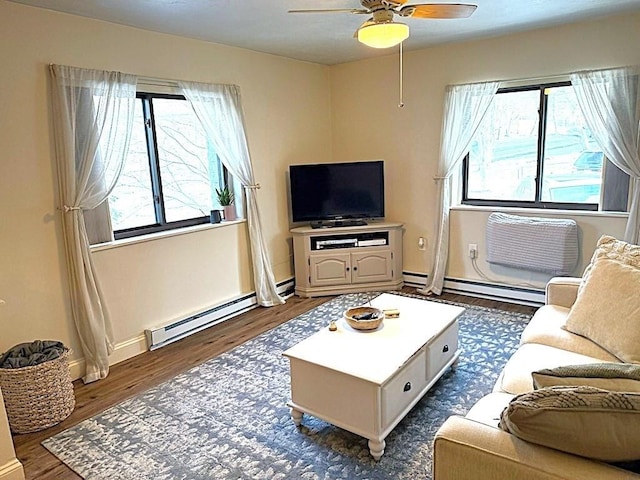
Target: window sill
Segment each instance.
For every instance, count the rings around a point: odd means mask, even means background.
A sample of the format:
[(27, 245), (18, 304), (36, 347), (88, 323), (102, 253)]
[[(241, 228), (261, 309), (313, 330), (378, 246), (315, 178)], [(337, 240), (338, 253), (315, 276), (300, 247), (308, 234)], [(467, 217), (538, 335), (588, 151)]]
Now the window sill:
[(616, 218), (628, 218), (628, 212), (612, 212), (598, 211), (576, 210), (543, 209), (537, 208), (500, 207), (493, 206), (456, 205), (451, 207), (451, 210), (458, 211), (494, 212), (499, 212), (515, 214), (533, 214), (539, 216), (567, 216), (576, 217), (580, 216), (585, 217)]
[(245, 218), (232, 221), (225, 221), (213, 224), (209, 223), (155, 233), (102, 243), (90, 246), (90, 252), (96, 252), (141, 243), (177, 236), (199, 232), (212, 229), (223, 228), (230, 225), (234, 225), (246, 222)]

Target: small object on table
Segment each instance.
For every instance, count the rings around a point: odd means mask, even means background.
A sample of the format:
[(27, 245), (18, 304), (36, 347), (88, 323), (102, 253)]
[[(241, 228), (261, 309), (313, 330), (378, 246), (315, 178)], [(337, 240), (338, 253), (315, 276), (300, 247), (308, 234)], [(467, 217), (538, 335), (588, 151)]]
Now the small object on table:
[(383, 311), (386, 319), (387, 318), (398, 318), (400, 315), (400, 311), (397, 309), (385, 309)]
[(334, 320), (333, 319), (330, 323), (329, 328), (330, 331), (335, 331), (337, 330), (337, 326)]
[(378, 318), (378, 312), (368, 312), (366, 313), (358, 314), (353, 316), (352, 318), (359, 321), (364, 320), (373, 320)]

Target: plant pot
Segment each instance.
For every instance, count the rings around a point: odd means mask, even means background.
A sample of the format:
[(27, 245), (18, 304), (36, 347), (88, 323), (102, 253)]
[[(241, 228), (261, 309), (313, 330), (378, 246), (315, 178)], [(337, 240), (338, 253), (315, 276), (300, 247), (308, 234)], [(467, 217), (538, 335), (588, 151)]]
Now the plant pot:
[(222, 218), (220, 210), (211, 210), (210, 215), (210, 223), (220, 223)]
[(236, 212), (235, 205), (231, 204), (233, 205), (228, 205), (223, 207), (224, 213), (224, 220), (227, 221), (231, 221), (236, 220)]

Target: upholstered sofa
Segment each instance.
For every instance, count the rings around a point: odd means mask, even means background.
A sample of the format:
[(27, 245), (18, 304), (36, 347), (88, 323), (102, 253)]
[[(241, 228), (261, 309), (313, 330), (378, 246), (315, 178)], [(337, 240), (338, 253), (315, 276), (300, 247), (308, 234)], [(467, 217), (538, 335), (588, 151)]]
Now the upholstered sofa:
[[(577, 440), (559, 438), (559, 448), (552, 448), (528, 441), (501, 428), (501, 416), (515, 396), (534, 391), (533, 372), (548, 371), (560, 366), (592, 365), (601, 362), (610, 366), (615, 362), (635, 368), (634, 363), (625, 364), (608, 350), (586, 337), (570, 332), (565, 325), (578, 296), (579, 287), (586, 294), (585, 281), (589, 272), (589, 266), (583, 278), (552, 278), (546, 288), (546, 304), (537, 311), (521, 336), (519, 348), (508, 361), (496, 383), (493, 391), (475, 404), (465, 417), (451, 416), (442, 426), (435, 437), (433, 475), (434, 480), (570, 479), (597, 480), (640, 478), (637, 474), (613, 464), (563, 451), (563, 443)], [(628, 248), (610, 237), (603, 237), (598, 245)], [(640, 249), (633, 245), (636, 256), (626, 265), (633, 269)], [(584, 424), (576, 426), (575, 437), (582, 435)], [(637, 438), (630, 437), (640, 445), (640, 429), (637, 429)], [(609, 292), (601, 291), (600, 295), (606, 300)], [(615, 311), (616, 305), (607, 306), (605, 300), (604, 307)], [(619, 287), (614, 282), (608, 290)], [(546, 433), (553, 435), (551, 425)], [(640, 315), (640, 310), (631, 310), (636, 315)], [(640, 318), (635, 318), (636, 325), (640, 325)], [(599, 255), (595, 252), (592, 265)], [(610, 298), (613, 304), (620, 299)], [(637, 278), (638, 269), (632, 273)], [(640, 290), (636, 289), (636, 296), (640, 295)], [(583, 303), (585, 308), (594, 308)], [(600, 281), (608, 282), (604, 276)], [(612, 325), (604, 328), (617, 328)]]

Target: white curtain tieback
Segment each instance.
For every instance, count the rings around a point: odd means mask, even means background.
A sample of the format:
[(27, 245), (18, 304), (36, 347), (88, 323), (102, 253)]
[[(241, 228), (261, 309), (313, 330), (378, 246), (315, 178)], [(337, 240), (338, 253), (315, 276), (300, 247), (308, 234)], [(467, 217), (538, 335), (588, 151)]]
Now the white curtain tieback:
[(71, 211), (78, 210), (82, 210), (82, 208), (77, 206), (72, 206), (64, 205), (63, 208), (66, 214), (67, 213)]
[(247, 189), (260, 189), (261, 187), (261, 186), (258, 182), (257, 184), (249, 185), (245, 185), (244, 188)]

